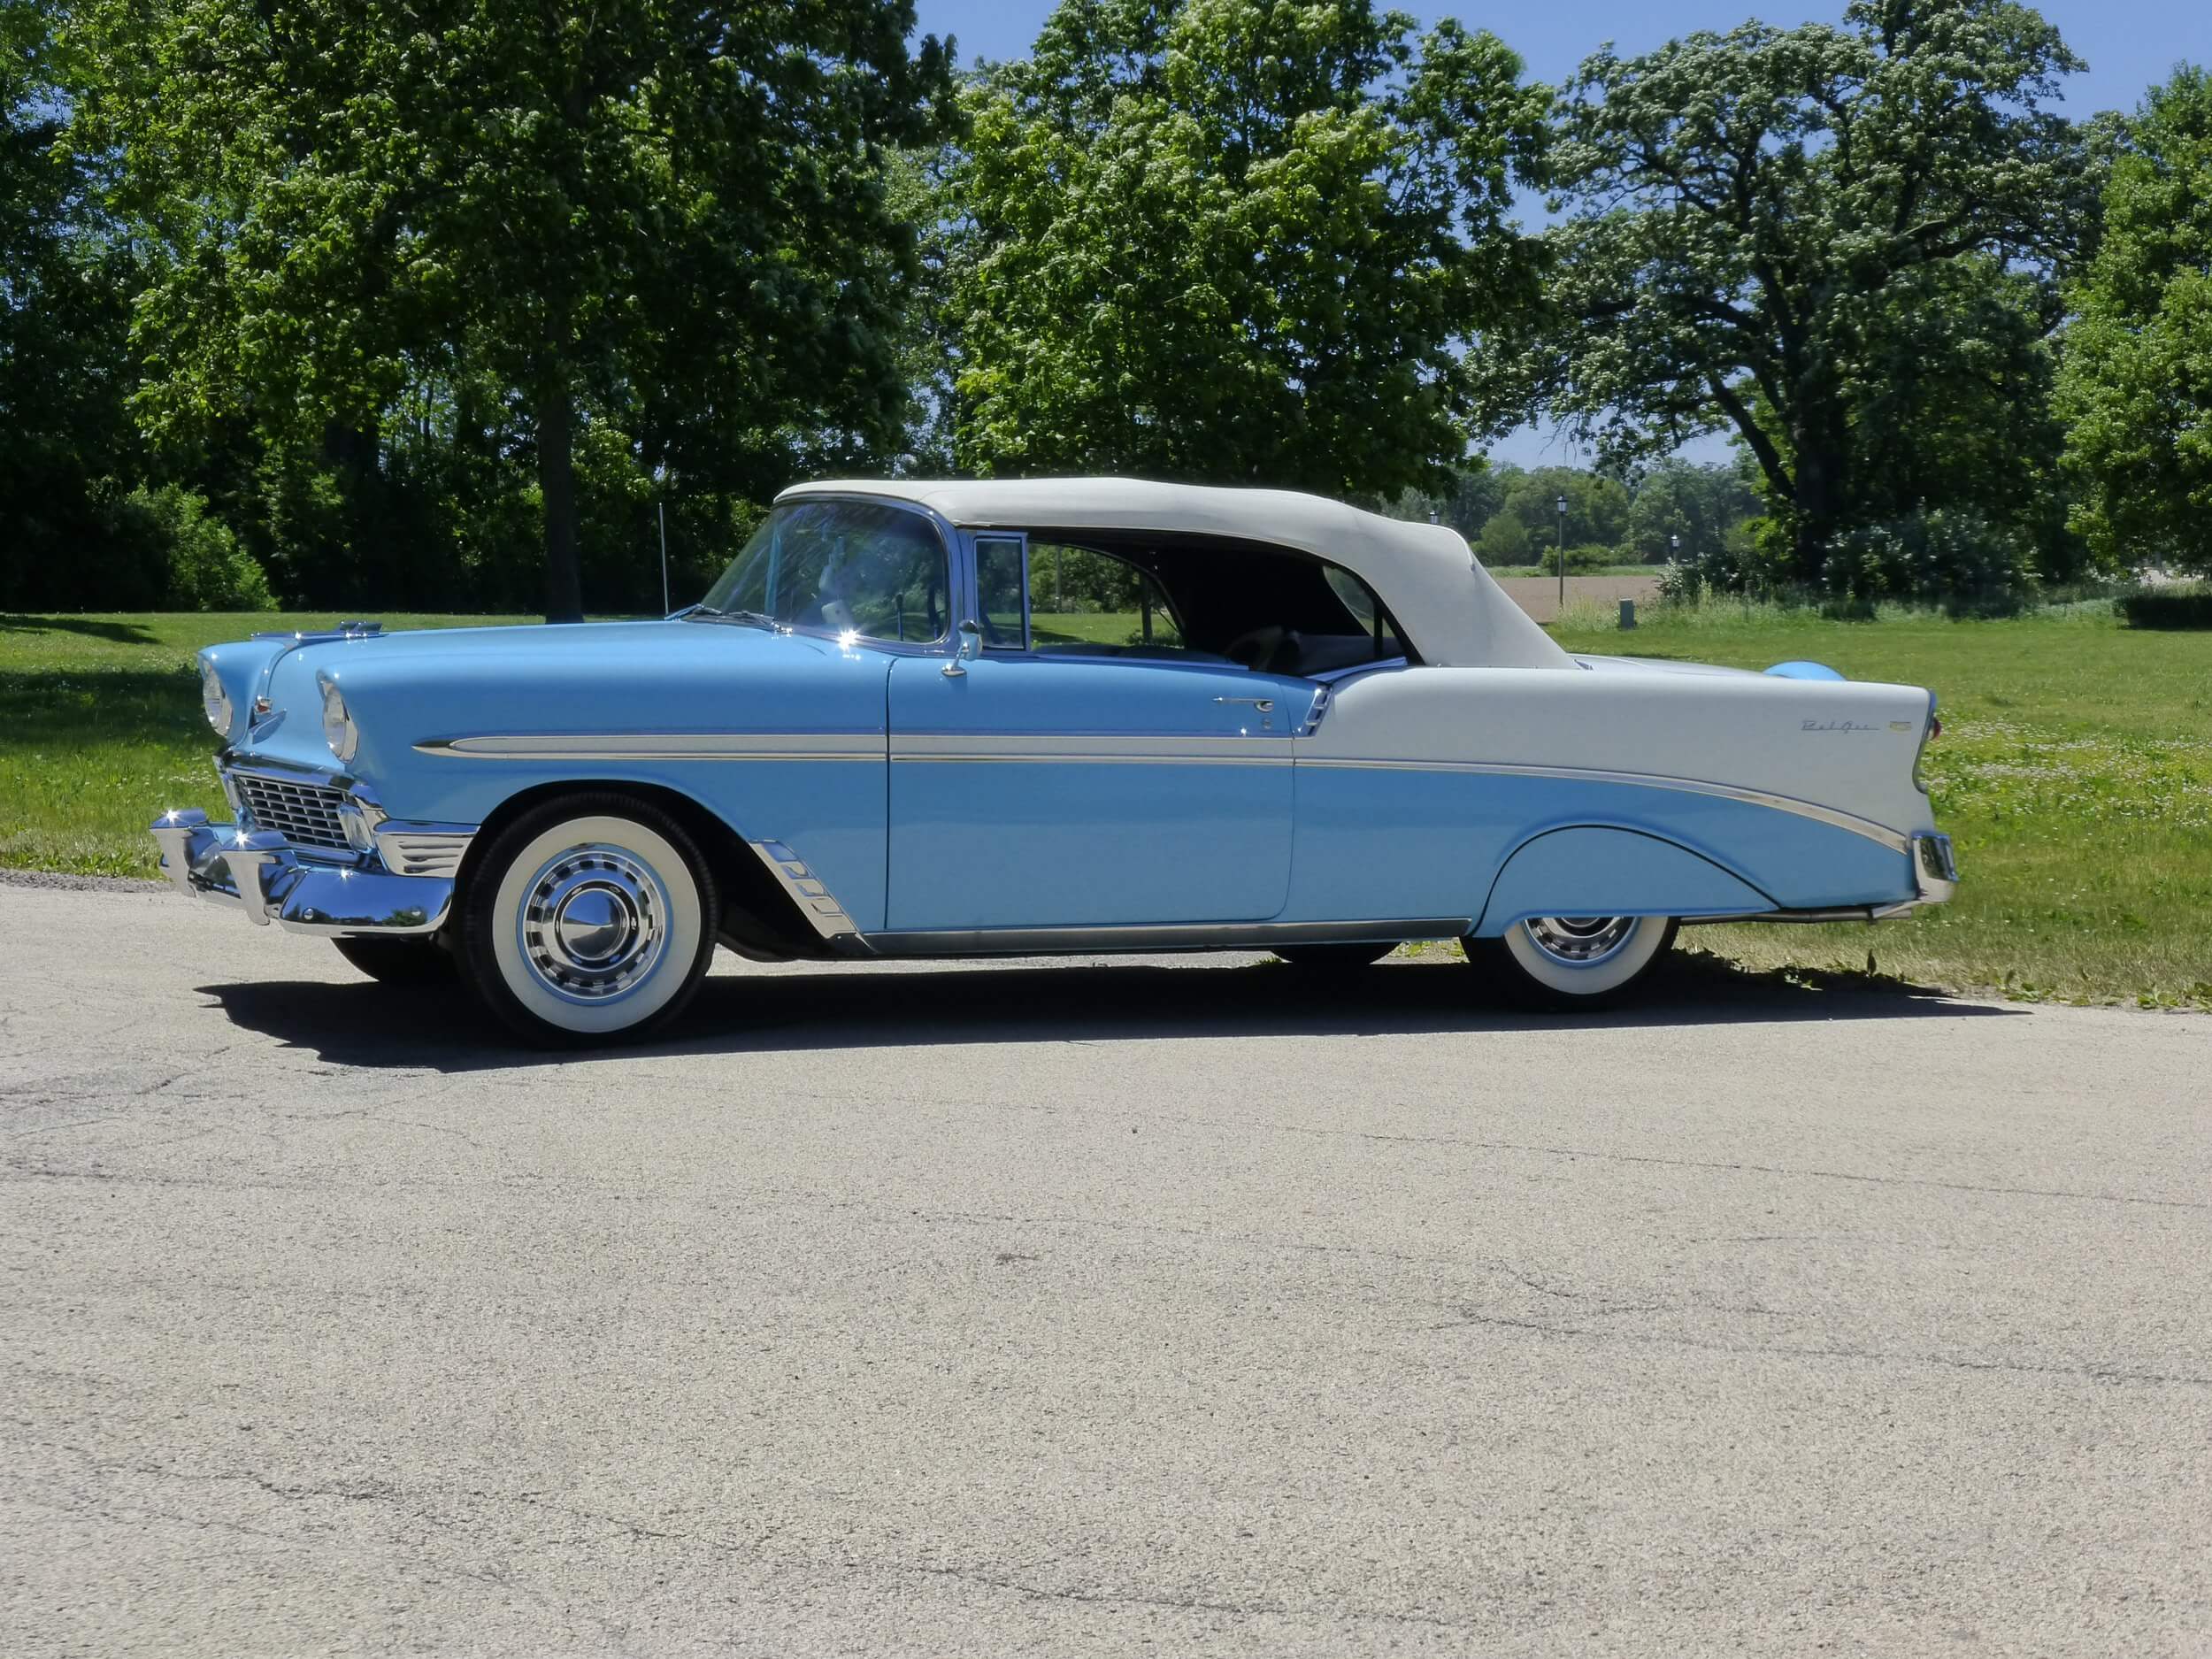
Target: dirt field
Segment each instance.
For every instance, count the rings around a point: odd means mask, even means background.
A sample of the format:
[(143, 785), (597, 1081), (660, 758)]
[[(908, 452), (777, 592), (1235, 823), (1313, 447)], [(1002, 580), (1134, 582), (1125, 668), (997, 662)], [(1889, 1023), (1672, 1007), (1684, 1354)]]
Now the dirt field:
[[(1594, 602), (1610, 608), (1623, 598), (1636, 600), (1640, 609), (1655, 600), (1657, 592), (1656, 576), (1610, 577), (1577, 577), (1571, 574), (1567, 580), (1568, 602)], [(1539, 623), (1553, 621), (1558, 612), (1556, 577), (1500, 578), (1500, 586)]]

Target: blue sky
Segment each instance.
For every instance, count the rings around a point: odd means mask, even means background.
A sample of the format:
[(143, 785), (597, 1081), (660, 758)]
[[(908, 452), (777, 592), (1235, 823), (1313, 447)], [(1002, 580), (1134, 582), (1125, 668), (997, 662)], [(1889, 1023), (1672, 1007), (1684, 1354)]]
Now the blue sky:
[[(1397, 0), (1425, 25), (1454, 15), (1470, 27), (1489, 27), (1521, 54), (1533, 77), (1556, 83), (1571, 77), (1581, 57), (1609, 38), (1624, 53), (1650, 50), (1671, 37), (1700, 28), (1726, 29), (1755, 14), (1780, 25), (1840, 19), (1842, 4), (1769, 6), (1756, 11), (1745, 0), (1563, 0), (1506, 12), (1490, 6), (1439, 4), (1431, 0)], [(2039, 8), (2090, 67), (2066, 86), (2067, 108), (2078, 116), (2109, 108), (2132, 108), (2150, 83), (2164, 79), (2177, 62), (2212, 63), (2212, 0), (2049, 0)], [(1018, 56), (1027, 50), (1053, 0), (915, 0), (920, 33), (956, 36), (961, 61)], [(1561, 445), (1543, 434), (1517, 434), (1492, 453), (1525, 465), (1555, 463), (1566, 457)], [(1717, 440), (1692, 450), (1696, 458), (1720, 458), (1726, 448)]]

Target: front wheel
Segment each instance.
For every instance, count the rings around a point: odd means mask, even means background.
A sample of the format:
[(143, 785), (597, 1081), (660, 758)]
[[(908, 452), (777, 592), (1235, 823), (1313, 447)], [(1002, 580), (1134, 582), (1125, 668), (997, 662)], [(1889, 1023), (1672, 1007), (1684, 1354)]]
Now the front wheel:
[(1617, 999), (1650, 970), (1672, 945), (1678, 925), (1674, 918), (1657, 917), (1620, 918), (1535, 918), (1513, 924), (1501, 939), (1465, 939), (1463, 948), (1470, 964), (1497, 981), (1509, 996), (1526, 1004), (1557, 1010), (1597, 1007)]
[(635, 1039), (675, 1018), (695, 993), (711, 959), (718, 902), (710, 871), (682, 826), (654, 806), (618, 795), (590, 795), (551, 802), (524, 815), (500, 833), (471, 877), (462, 902), (461, 952), (471, 979), (492, 1010), (526, 1039), (551, 1047)]

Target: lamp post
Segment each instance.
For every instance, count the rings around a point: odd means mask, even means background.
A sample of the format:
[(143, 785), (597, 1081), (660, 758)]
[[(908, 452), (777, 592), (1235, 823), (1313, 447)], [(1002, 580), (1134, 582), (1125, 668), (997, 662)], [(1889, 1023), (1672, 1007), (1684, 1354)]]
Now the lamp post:
[(1563, 533), (1568, 507), (1568, 499), (1563, 492), (1557, 496), (1555, 503), (1558, 518), (1556, 556), (1558, 565), (1558, 610), (1563, 615), (1565, 568), (1563, 547)]
[(1678, 557), (1680, 540), (1678, 534), (1670, 534), (1671, 560)]

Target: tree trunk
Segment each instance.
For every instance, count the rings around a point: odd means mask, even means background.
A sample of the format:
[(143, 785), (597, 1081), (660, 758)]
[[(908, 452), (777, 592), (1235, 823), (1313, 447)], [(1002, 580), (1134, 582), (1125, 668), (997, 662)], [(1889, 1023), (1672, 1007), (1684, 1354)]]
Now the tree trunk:
[(1793, 575), (1798, 581), (1812, 585), (1818, 581), (1838, 526), (1847, 460), (1846, 439), (1822, 433), (1801, 432), (1797, 444), (1793, 524)]
[(572, 392), (565, 380), (552, 380), (541, 386), (536, 400), (538, 465), (543, 511), (546, 564), (545, 614), (549, 624), (583, 621), (572, 450), (574, 411)]

